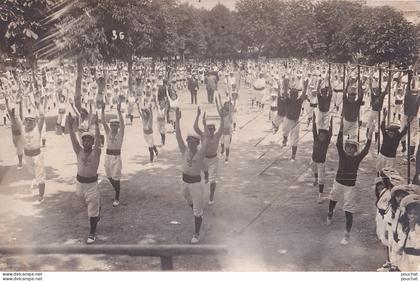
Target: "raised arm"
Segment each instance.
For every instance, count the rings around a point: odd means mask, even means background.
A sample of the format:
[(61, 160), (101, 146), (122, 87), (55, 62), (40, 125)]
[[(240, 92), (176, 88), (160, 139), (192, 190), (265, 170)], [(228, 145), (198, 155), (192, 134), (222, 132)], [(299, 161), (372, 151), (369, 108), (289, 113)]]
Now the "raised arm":
[[(124, 136), (125, 130), (125, 125), (123, 116), (121, 112), (121, 104), (120, 102), (117, 106), (117, 110), (118, 116), (120, 123), (120, 130), (121, 136)], [(103, 105), (102, 110), (104, 107)], [(103, 115), (104, 117), (104, 114)]]
[(186, 146), (182, 137), (180, 127), (181, 112), (178, 107), (176, 110), (176, 118), (175, 129), (176, 137), (178, 144), (179, 149), (182, 154), (186, 151)]
[(341, 117), (341, 121), (339, 133), (337, 137), (337, 140), (336, 145), (339, 155), (343, 155), (344, 154), (343, 143), (343, 117)]
[(365, 145), (365, 146), (361, 152), (360, 152), (359, 156), (362, 160), (368, 153), (370, 148), (371, 142), (373, 131), (374, 130), (369, 130), (369, 132), (367, 134), (367, 141)]
[(102, 107), (101, 112), (101, 122), (104, 128), (106, 135), (108, 135), (110, 131), (110, 129), (108, 123), (106, 122), (105, 113), (105, 109), (106, 108)]
[(45, 122), (45, 110), (47, 102), (47, 101), (45, 98), (42, 105), (39, 105), (40, 108), (41, 106), (41, 111), (39, 107), (38, 109), (40, 118), (38, 121), (38, 129), (41, 134), (41, 132)]
[(318, 136), (317, 130), (316, 119), (316, 115), (314, 111), (313, 113), (313, 118), (312, 125), (313, 137), (314, 141)]
[(69, 129), (69, 133), (73, 148), (74, 151), (76, 155), (78, 155), (81, 149), (81, 147), (77, 139), (76, 135), (74, 131), (74, 119), (70, 112), (67, 117), (67, 125)]
[[(203, 132), (201, 131), (199, 127), (198, 122), (201, 112), (201, 110), (199, 106), (197, 109), (197, 114), (195, 119), (194, 126), (193, 125), (194, 131), (201, 137), (199, 138), (203, 138), (204, 136)], [(204, 123), (203, 125), (205, 126)], [(205, 127), (204, 128), (205, 130)]]
[(101, 149), (100, 133), (98, 120), (98, 116), (96, 113), (93, 118), (93, 124), (95, 124), (95, 138), (94, 149), (95, 151), (100, 153)]

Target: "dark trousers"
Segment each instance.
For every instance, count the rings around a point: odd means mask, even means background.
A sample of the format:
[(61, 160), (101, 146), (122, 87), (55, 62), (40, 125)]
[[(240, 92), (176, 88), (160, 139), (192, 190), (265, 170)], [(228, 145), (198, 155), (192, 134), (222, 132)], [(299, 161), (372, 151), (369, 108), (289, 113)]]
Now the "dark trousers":
[(214, 101), (214, 90), (210, 89), (207, 90), (208, 102), (212, 104)]
[(190, 92), (191, 94), (191, 104), (197, 104), (197, 91), (192, 91)]

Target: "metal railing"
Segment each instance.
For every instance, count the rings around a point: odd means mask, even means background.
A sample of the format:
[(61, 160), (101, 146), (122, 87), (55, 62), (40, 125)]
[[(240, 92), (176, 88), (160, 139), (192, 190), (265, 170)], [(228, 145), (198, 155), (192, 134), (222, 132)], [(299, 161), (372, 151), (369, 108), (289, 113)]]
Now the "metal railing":
[(100, 254), (117, 255), (139, 256), (160, 257), (162, 270), (173, 270), (173, 257), (177, 256), (194, 255), (225, 255), (229, 252), (225, 246), (199, 245), (88, 245), (79, 245), (75, 246), (71, 245), (44, 245), (16, 246), (0, 245), (0, 255), (36, 255), (59, 254), (79, 254), (96, 255)]

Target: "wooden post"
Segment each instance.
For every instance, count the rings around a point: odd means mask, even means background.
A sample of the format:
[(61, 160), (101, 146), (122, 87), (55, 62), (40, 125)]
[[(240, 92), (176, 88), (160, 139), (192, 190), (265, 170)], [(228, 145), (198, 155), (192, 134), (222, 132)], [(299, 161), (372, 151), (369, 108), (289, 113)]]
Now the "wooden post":
[[(382, 93), (382, 70), (383, 69), (379, 68), (379, 95), (383, 94)], [(378, 119), (377, 126), (380, 126), (381, 122), (381, 110), (378, 110)], [(377, 141), (378, 147), (377, 146), (378, 151), (378, 155), (380, 151), (380, 134), (379, 132)], [(374, 133), (376, 132), (371, 132)]]
[[(388, 79), (388, 107), (387, 122), (388, 126), (390, 124), (391, 110), (391, 89), (392, 77), (391, 66), (391, 62), (389, 62)], [(379, 127), (379, 124), (378, 125)]]
[(171, 256), (161, 256), (161, 269), (164, 271), (173, 270), (173, 257)]
[[(358, 96), (360, 95), (359, 90), (361, 89), (360, 70), (360, 65), (358, 65), (357, 67), (357, 71), (358, 87)], [(360, 108), (359, 108), (357, 124), (358, 126), (358, 132), (357, 139), (359, 143), (360, 140)]]
[[(408, 126), (407, 137), (407, 162), (407, 183), (410, 184), (411, 170), (411, 164), (410, 160), (411, 156), (410, 146), (411, 138), (411, 127), (410, 116), (406, 116), (407, 120), (406, 125)], [(406, 96), (409, 92), (411, 95), (411, 85), (413, 76), (413, 72), (410, 70), (408, 73), (408, 80)], [(418, 122), (417, 117), (415, 121), (416, 122)]]

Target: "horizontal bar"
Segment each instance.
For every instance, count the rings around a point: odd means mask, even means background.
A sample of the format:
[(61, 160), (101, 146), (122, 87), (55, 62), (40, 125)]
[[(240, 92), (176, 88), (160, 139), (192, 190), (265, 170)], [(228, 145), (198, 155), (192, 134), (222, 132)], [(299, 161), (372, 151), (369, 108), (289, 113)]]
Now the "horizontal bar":
[(224, 255), (228, 253), (226, 246), (208, 245), (138, 245), (134, 245), (26, 245), (18, 246), (0, 245), (0, 255), (27, 255), (50, 254), (86, 254), (90, 255), (103, 254), (119, 255), (142, 256), (170, 257), (174, 256), (189, 255)]

